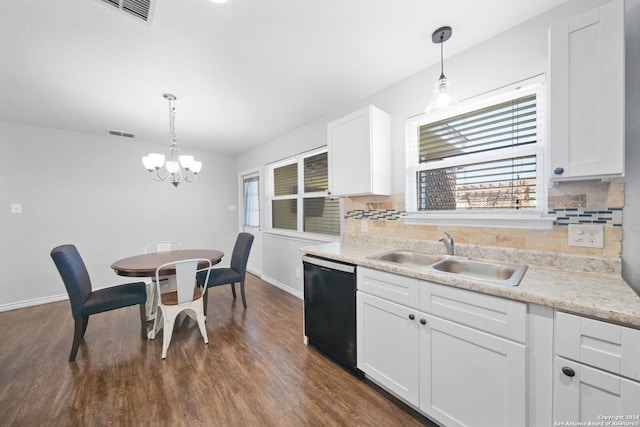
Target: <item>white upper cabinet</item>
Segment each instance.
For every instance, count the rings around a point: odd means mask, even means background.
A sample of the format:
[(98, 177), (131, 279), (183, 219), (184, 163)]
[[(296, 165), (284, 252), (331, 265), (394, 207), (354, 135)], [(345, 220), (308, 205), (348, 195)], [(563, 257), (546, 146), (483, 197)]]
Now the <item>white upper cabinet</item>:
[(332, 196), (379, 195), (391, 195), (390, 128), (390, 116), (386, 113), (373, 106), (369, 106), (328, 124), (327, 129), (329, 161), (329, 191)]
[(550, 29), (549, 77), (550, 180), (620, 176), (624, 173), (624, 0), (615, 0), (600, 7)]

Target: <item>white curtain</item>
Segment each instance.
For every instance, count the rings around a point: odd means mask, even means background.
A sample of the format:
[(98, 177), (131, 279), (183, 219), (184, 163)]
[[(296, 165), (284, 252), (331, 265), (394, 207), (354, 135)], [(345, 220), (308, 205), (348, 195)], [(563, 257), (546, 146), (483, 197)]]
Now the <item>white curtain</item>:
[(259, 227), (260, 223), (259, 189), (259, 176), (254, 176), (252, 177), (245, 177), (243, 181), (243, 225), (247, 227)]

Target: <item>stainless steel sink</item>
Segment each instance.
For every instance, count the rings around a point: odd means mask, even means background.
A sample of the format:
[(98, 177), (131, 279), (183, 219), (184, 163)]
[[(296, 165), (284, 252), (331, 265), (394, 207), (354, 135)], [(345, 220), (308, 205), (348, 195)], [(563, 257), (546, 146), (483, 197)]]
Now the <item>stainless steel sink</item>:
[(491, 261), (474, 260), (464, 257), (457, 256), (428, 254), (407, 250), (394, 250), (385, 253), (369, 256), (368, 259), (393, 263), (410, 267), (426, 269), (452, 276), (463, 277), (491, 283), (512, 286), (518, 286), (528, 267), (524, 265), (511, 264)]
[(443, 256), (428, 254), (406, 250), (395, 250), (393, 251), (375, 255), (368, 257), (371, 259), (399, 264), (414, 267), (426, 267), (442, 260)]
[(466, 277), (494, 283), (516, 286), (519, 284), (527, 269), (527, 265), (520, 265), (494, 262), (478, 261), (476, 260), (446, 259), (431, 266), (434, 270), (453, 275)]

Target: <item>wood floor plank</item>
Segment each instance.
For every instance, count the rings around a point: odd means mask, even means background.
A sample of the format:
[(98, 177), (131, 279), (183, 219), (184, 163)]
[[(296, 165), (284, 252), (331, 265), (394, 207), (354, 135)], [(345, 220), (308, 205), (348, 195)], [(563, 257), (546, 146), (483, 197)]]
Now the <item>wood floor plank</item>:
[(80, 345), (76, 362), (67, 362), (72, 341), (74, 324), (67, 301), (0, 313), (0, 424), (10, 426), (137, 425), (210, 426), (404, 426), (430, 425), (427, 420), (393, 402), (381, 391), (349, 373), (316, 350), (302, 343), (302, 301), (252, 275), (247, 275), (246, 287), (248, 307), (245, 311), (240, 300), (233, 300), (228, 286), (210, 288), (207, 321), (208, 345), (204, 344), (196, 322), (182, 314), (176, 323), (166, 360), (161, 359), (162, 333), (154, 340), (140, 341), (138, 307), (131, 307), (91, 316), (84, 341)]

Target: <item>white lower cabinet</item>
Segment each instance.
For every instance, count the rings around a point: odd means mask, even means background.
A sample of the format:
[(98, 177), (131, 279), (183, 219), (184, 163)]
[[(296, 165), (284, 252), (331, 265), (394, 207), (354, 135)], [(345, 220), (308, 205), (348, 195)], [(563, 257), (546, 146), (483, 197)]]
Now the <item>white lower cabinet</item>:
[(417, 311), (362, 292), (357, 292), (357, 350), (358, 366), (369, 378), (412, 405), (417, 406), (419, 399), (419, 378), (418, 374), (419, 356), (419, 347), (417, 321)]
[(618, 425), (640, 425), (640, 346), (640, 330), (630, 328), (566, 313), (556, 312), (555, 327), (556, 352), (554, 371), (554, 421), (559, 423), (578, 422), (587, 424), (608, 421), (602, 417), (612, 416), (620, 416), (613, 421), (622, 421), (630, 423)]
[(421, 326), (420, 337), (420, 409), (446, 426), (527, 426), (527, 413), (526, 350), (524, 345), (432, 316), (425, 316), (426, 324)]
[[(358, 283), (376, 283), (375, 287), (367, 286), (365, 291), (359, 288), (357, 294), (357, 320), (358, 366), (369, 378), (436, 421), (446, 426), (527, 426), (527, 360), (526, 337), (526, 304), (506, 300), (473, 292), (420, 281), (420, 310), (385, 299), (390, 295), (406, 295), (407, 286), (394, 284), (394, 276), (401, 280), (406, 278), (363, 268), (358, 268)], [(448, 304), (451, 310), (441, 311), (445, 318), (431, 314), (428, 309), (441, 310)], [(419, 303), (414, 300), (410, 303), (415, 306)]]
[(625, 378), (605, 371), (562, 358), (556, 356), (555, 371), (554, 421), (568, 426), (568, 422), (595, 423), (604, 422), (606, 416), (620, 416), (615, 420), (630, 422), (630, 424), (618, 424), (622, 425), (640, 425), (640, 383)]

